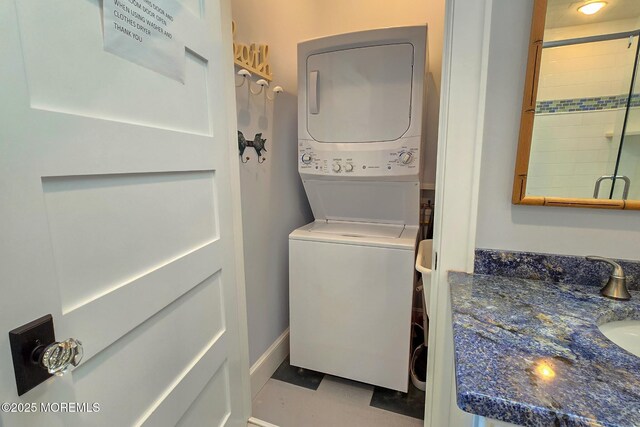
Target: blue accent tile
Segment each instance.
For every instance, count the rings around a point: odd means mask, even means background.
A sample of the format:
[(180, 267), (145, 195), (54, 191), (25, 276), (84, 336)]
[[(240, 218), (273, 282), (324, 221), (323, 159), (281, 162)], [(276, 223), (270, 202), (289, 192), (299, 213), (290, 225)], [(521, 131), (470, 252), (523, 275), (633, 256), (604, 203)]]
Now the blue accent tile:
[[(585, 111), (592, 111), (607, 110), (626, 107), (628, 103), (628, 95), (619, 95), (615, 96), (610, 96), (570, 99), (548, 100), (537, 102), (536, 109), (536, 113), (547, 113)], [(635, 105), (640, 106), (640, 94), (634, 94), (632, 97), (631, 106)]]

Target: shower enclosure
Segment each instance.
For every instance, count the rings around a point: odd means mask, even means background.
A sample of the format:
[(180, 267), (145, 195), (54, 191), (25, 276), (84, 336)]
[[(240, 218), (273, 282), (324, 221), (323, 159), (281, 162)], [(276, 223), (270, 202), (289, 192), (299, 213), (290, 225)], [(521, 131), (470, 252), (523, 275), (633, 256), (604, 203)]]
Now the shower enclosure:
[[(640, 30), (610, 31), (603, 34), (580, 34), (584, 27), (561, 27), (546, 30), (541, 60), (526, 195), (579, 198), (620, 199), (640, 199), (640, 79), (638, 67)], [(608, 28), (616, 28), (612, 22)]]
[(616, 179), (610, 194), (610, 198), (636, 199), (640, 199), (640, 80), (638, 63), (640, 50), (640, 43), (637, 42), (639, 38), (640, 31), (632, 33), (637, 43), (632, 77), (630, 84), (630, 88), (625, 108), (625, 114), (621, 137), (620, 138), (618, 154), (614, 173), (614, 177), (619, 177), (623, 180)]

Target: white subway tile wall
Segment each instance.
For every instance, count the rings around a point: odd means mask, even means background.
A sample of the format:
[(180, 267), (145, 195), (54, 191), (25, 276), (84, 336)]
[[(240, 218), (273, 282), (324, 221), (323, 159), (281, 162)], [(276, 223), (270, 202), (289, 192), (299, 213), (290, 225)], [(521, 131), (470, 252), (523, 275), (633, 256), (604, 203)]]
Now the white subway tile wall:
[[(589, 198), (593, 196), (596, 179), (603, 175), (613, 173), (617, 155), (619, 137), (624, 116), (624, 109), (570, 113), (542, 114), (536, 116), (527, 184), (527, 195)], [(610, 182), (603, 182), (600, 193), (604, 196), (610, 189)], [(606, 132), (614, 131), (614, 139), (607, 136)], [(617, 141), (615, 135), (619, 135)]]
[[(624, 108), (611, 108), (611, 103), (606, 105), (599, 98), (625, 95), (628, 91), (632, 73), (636, 42), (630, 47), (627, 39), (544, 49), (542, 56), (541, 69), (538, 91), (538, 103), (547, 103), (535, 117), (532, 146), (527, 183), (527, 195), (557, 197), (592, 198), (597, 177), (612, 173), (615, 167), (624, 117)], [(545, 31), (545, 41), (567, 39), (589, 35), (627, 31), (637, 28), (638, 20), (631, 19), (595, 24), (549, 29)], [(636, 185), (640, 186), (640, 162), (630, 160), (628, 169), (633, 171)], [(611, 186), (610, 181), (604, 181), (601, 186), (600, 197), (608, 197)], [(640, 148), (629, 151), (637, 153), (640, 160)], [(550, 107), (548, 101), (556, 101)], [(559, 100), (564, 100), (564, 105), (559, 104)], [(640, 147), (640, 137), (638, 143), (633, 145)], [(569, 108), (579, 110), (569, 112)], [(597, 98), (590, 101), (584, 98)]]

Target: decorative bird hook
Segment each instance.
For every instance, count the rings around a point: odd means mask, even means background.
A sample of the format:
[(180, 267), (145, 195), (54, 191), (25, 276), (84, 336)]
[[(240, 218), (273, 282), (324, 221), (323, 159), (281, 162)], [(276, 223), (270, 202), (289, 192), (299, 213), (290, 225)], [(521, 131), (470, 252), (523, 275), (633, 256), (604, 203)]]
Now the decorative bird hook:
[(248, 143), (245, 138), (242, 132), (238, 130), (238, 142), (239, 152), (241, 159), (242, 163), (247, 163), (249, 159), (249, 157), (246, 158), (246, 162), (242, 157), (246, 148), (248, 145)]
[(262, 133), (259, 133), (255, 135), (254, 140), (253, 140), (251, 145), (253, 146), (256, 151), (258, 155), (258, 161), (259, 163), (263, 163), (266, 159), (262, 156), (262, 151), (267, 151), (265, 146), (266, 140), (267, 139), (262, 139)]
[(257, 133), (252, 141), (245, 140), (246, 139), (241, 131), (238, 131), (238, 144), (241, 160), (243, 163), (247, 163), (250, 157), (246, 157), (246, 161), (242, 159), (246, 147), (252, 147), (255, 149), (258, 156), (258, 163), (263, 163), (267, 160), (262, 156), (262, 151), (267, 152), (265, 145), (267, 140), (262, 138), (262, 133)]

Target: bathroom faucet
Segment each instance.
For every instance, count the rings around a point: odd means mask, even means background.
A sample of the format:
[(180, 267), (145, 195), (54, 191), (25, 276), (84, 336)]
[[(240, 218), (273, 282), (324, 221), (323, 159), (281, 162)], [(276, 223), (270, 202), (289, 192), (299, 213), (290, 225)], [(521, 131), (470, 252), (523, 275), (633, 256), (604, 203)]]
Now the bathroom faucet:
[(601, 289), (600, 293), (605, 297), (618, 300), (627, 300), (632, 299), (626, 285), (626, 278), (622, 267), (614, 261), (608, 258), (596, 256), (587, 256), (586, 259), (590, 261), (598, 261), (607, 263), (614, 267), (606, 285)]

